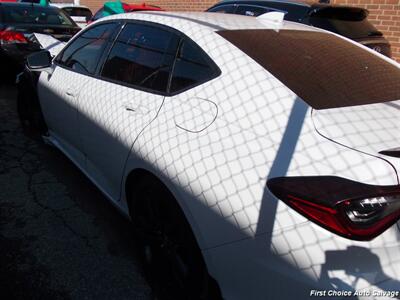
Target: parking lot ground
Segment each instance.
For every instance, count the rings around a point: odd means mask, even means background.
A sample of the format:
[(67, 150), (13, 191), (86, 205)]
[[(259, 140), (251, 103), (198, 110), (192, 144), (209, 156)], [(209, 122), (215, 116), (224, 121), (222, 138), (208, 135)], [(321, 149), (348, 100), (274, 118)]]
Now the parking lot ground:
[(57, 150), (25, 136), (19, 124), (16, 112), (16, 88), (11, 86), (0, 86), (0, 298), (5, 299), (152, 299), (151, 291), (143, 277), (129, 223), (106, 199), (92, 183), (64, 156)]

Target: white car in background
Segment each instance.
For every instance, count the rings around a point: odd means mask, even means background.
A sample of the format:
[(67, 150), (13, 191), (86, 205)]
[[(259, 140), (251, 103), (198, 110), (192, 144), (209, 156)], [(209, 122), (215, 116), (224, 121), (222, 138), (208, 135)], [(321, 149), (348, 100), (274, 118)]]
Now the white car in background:
[(319, 29), (284, 21), (282, 15), (274, 13), (255, 18), (225, 14), (144, 12), (110, 16), (92, 24), (75, 36), (53, 60), (45, 50), (28, 58), (28, 66), (31, 72), (41, 71), (37, 85), (28, 80), (29, 72), (20, 78), (19, 110), (23, 123), (38, 130), (46, 140), (61, 150), (88, 176), (121, 212), (130, 218), (138, 234), (149, 277), (158, 294), (174, 299), (307, 299), (311, 296), (341, 297), (360, 292), (367, 298), (392, 295), (400, 290), (400, 233), (397, 221), (400, 216), (400, 135), (400, 69), (397, 63), (345, 38)]
[(92, 17), (93, 15), (91, 11), (88, 7), (81, 5), (74, 4), (68, 3), (50, 3), (51, 6), (55, 6), (61, 9), (66, 13), (82, 28), (86, 27), (89, 21)]

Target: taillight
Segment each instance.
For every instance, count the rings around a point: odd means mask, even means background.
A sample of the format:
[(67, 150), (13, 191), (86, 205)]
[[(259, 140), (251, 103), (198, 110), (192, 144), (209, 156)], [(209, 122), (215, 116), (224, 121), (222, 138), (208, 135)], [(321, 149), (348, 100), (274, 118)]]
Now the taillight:
[(400, 186), (379, 186), (364, 184), (346, 179), (337, 177), (327, 176), (319, 176), (315, 177), (281, 177), (268, 180), (267, 185), (271, 192), (278, 198), (313, 222), (325, 228), (330, 231), (349, 239), (366, 241), (375, 238), (392, 225), (400, 218)]
[(23, 33), (6, 30), (4, 31), (0, 31), (0, 43), (3, 44), (21, 44), (21, 43), (25, 44), (28, 42), (24, 35), (22, 34)]

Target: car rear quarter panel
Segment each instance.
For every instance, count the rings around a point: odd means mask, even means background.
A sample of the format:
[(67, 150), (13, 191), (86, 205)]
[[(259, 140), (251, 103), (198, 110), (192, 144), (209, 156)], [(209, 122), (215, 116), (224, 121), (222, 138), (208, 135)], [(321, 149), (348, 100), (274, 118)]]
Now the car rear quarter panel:
[[(206, 51), (222, 70), (222, 76), (174, 97), (167, 97), (159, 115), (141, 135), (133, 146), (132, 153), (151, 165), (167, 178), (171, 179), (191, 200), (178, 200), (184, 202), (193, 216), (195, 224), (200, 224), (202, 234), (207, 236), (201, 247), (206, 248), (262, 233), (277, 230), (307, 221), (271, 195), (265, 184), (268, 178), (284, 176), (335, 175), (370, 184), (398, 184), (395, 170), (384, 160), (366, 155), (332, 142), (319, 135), (315, 130), (310, 107), (271, 74), (221, 37), (206, 30), (207, 34), (199, 29), (191, 37)], [(215, 116), (215, 111), (211, 109), (207, 112), (194, 105), (192, 99), (202, 99), (214, 103), (218, 110), (215, 121), (198, 133), (178, 127), (177, 119), (194, 124), (211, 121)], [(229, 233), (212, 229), (220, 227), (210, 222), (204, 222), (205, 218), (198, 204), (214, 215), (237, 229)], [(126, 171), (134, 169), (137, 160), (133, 159), (127, 166)]]
[[(377, 283), (384, 274), (389, 278), (400, 278), (394, 266), (399, 261), (391, 255), (399, 249), (398, 242), (399, 233), (396, 225), (371, 242), (354, 242), (335, 235), (309, 222), (273, 196), (266, 187), (267, 178), (282, 176), (333, 175), (371, 184), (397, 184), (397, 175), (388, 163), (378, 158), (363, 154), (334, 143), (320, 136), (315, 130), (310, 107), (271, 74), (228, 42), (207, 30), (196, 29), (191, 32), (186, 31), (210, 56), (223, 71), (220, 77), (176, 96), (166, 98), (158, 116), (136, 141), (126, 168), (126, 174), (139, 166), (147, 168), (161, 178), (173, 193), (183, 209), (205, 254), (210, 272), (222, 281), (227, 296), (238, 279), (247, 282), (242, 286), (255, 289), (252, 299), (258, 299), (256, 290), (264, 290), (259, 286), (264, 282), (276, 283), (275, 292), (279, 294), (279, 278), (290, 279), (292, 286), (321, 287), (333, 286), (337, 277), (344, 287), (361, 288)], [(219, 111), (214, 121), (202, 130), (195, 132), (177, 126), (177, 117), (193, 124), (201, 123), (215, 115), (215, 110), (205, 111), (195, 105), (190, 105), (192, 99), (202, 99), (215, 103)], [(361, 280), (353, 284), (352, 280), (358, 276), (356, 272), (351, 273), (350, 266), (357, 270), (356, 261), (351, 262), (352, 258), (362, 254), (367, 257), (378, 257), (379, 265), (371, 262), (369, 271), (362, 272)], [(342, 259), (349, 263), (349, 272), (343, 265)], [(259, 279), (245, 277), (250, 273), (242, 270), (247, 270)], [(227, 276), (227, 265), (232, 272)], [(327, 259), (331, 263), (327, 272)], [(277, 269), (280, 275), (274, 278)], [(292, 280), (298, 274), (300, 279)], [(243, 253), (241, 260), (236, 258)]]

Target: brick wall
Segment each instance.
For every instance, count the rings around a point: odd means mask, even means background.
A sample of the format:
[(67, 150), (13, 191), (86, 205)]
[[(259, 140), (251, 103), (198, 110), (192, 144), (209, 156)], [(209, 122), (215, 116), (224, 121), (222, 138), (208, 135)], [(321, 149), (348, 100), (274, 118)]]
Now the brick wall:
[(357, 6), (367, 8), (370, 12), (369, 19), (379, 30), (383, 32), (384, 36), (391, 42), (393, 58), (400, 62), (400, 0), (333, 0), (332, 2), (336, 4), (340, 4)]
[[(145, 2), (147, 4), (159, 6), (166, 10), (175, 11), (203, 11), (219, 1), (211, 0), (174, 0), (176, 1), (168, 0), (124, 0), (121, 2), (132, 3), (141, 3)], [(103, 4), (106, 0), (80, 0), (80, 3), (87, 6), (94, 12), (98, 10)]]
[[(336, 4), (356, 6), (367, 8), (370, 12), (369, 19), (379, 30), (383, 32), (392, 45), (392, 54), (395, 59), (400, 62), (400, 0), (331, 0), (332, 3)], [(176, 11), (203, 11), (214, 4), (219, 1), (211, 0), (145, 0), (141, 1), (133, 0), (134, 1), (125, 0), (126, 2), (133, 3), (140, 3), (145, 1), (145, 3), (159, 6), (167, 10)], [(105, 2), (101, 0), (80, 0), (81, 4), (89, 6), (94, 13)]]

